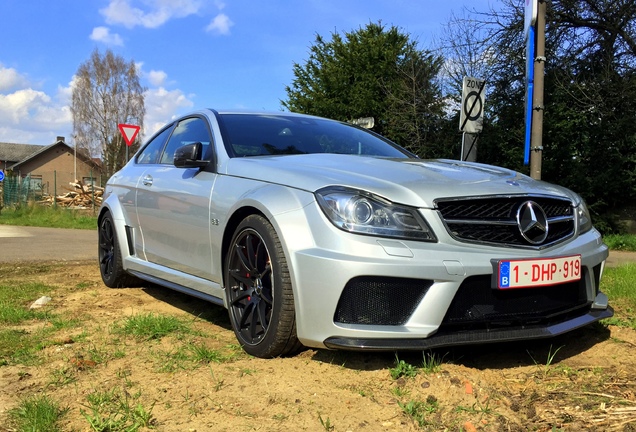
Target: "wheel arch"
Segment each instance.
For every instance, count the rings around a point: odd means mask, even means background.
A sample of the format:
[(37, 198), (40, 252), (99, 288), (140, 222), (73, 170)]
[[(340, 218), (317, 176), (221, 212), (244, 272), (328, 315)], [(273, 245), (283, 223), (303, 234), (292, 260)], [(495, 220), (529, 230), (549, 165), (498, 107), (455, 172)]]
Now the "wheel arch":
[(126, 226), (132, 227), (133, 225), (127, 222), (124, 212), (119, 201), (112, 195), (106, 200), (105, 200), (100, 208), (97, 219), (97, 225), (98, 231), (104, 217), (109, 212), (113, 221), (116, 235), (118, 241), (121, 246), (120, 249), (122, 256), (122, 261), (125, 269), (127, 261), (126, 258), (133, 255), (134, 251), (131, 245), (132, 239), (129, 239), (129, 233), (126, 232)]

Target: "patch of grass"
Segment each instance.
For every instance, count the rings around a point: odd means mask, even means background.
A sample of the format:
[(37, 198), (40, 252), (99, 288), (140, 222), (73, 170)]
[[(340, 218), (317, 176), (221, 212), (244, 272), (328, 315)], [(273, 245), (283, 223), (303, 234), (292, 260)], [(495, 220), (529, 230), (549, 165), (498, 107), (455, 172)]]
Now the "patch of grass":
[(60, 419), (65, 415), (68, 410), (60, 408), (57, 402), (56, 402), (46, 395), (35, 395), (21, 401), (17, 407), (9, 411), (9, 417), (13, 423), (14, 429), (10, 429), (19, 432), (37, 432), (41, 431), (54, 432), (61, 431), (59, 424)]
[(416, 376), (419, 370), (414, 366), (404, 361), (399, 359), (396, 354), (396, 366), (389, 369), (391, 376), (394, 380), (402, 377), (406, 377), (411, 378)]
[(97, 230), (97, 216), (90, 210), (76, 210), (59, 207), (46, 207), (35, 204), (29, 204), (29, 205), (10, 208), (3, 208), (0, 214), (0, 224), (23, 226), (31, 226), (61, 228), (88, 229)]
[(176, 333), (184, 334), (192, 331), (184, 322), (173, 316), (160, 315), (151, 313), (136, 315), (126, 318), (122, 324), (115, 327), (114, 332), (146, 340), (159, 339), (169, 334)]
[(121, 431), (134, 432), (143, 427), (152, 427), (154, 422), (152, 411), (154, 407), (154, 403), (148, 408), (139, 401), (141, 393), (129, 394), (125, 389), (113, 388), (113, 389), (101, 391), (95, 391), (87, 396), (87, 403), (83, 406), (87, 409), (80, 409), (81, 414), (87, 421), (93, 431), (100, 432)]
[(423, 353), (423, 359), (421, 369), (427, 374), (437, 373), (437, 372), (441, 371), (441, 366), (443, 362), (444, 357), (429, 351)]
[(615, 310), (615, 316), (609, 319), (603, 320), (603, 324), (627, 327), (636, 330), (636, 291), (634, 288), (636, 285), (636, 264), (631, 263), (617, 267), (605, 269), (601, 285), (602, 290), (608, 295), (611, 304)]
[(212, 349), (204, 345), (200, 344), (193, 344), (188, 346), (188, 350), (190, 351), (192, 360), (197, 363), (220, 363), (225, 361), (229, 358), (218, 350)]
[(185, 347), (182, 346), (174, 350), (168, 351), (163, 351), (161, 350), (155, 353), (159, 365), (158, 371), (170, 373), (180, 370), (185, 370), (189, 368), (190, 362), (190, 357)]
[(636, 251), (636, 235), (620, 234), (614, 234), (603, 236), (603, 240), (611, 250), (632, 251)]
[(335, 426), (331, 424), (330, 418), (328, 416), (325, 420), (319, 412), (318, 415), (318, 416), (320, 423), (325, 431), (330, 431), (334, 430)]
[(416, 422), (420, 428), (421, 428), (430, 424), (427, 418), (429, 415), (435, 413), (439, 408), (439, 401), (433, 396), (431, 395), (427, 397), (426, 402), (412, 400), (405, 403), (398, 403), (403, 412)]
[(52, 288), (46, 285), (39, 283), (14, 283), (6, 284), (4, 281), (0, 286), (0, 324), (8, 324), (15, 325), (33, 319), (44, 319), (52, 316), (46, 309), (29, 309), (28, 307), (32, 302), (45, 295), (50, 296)]

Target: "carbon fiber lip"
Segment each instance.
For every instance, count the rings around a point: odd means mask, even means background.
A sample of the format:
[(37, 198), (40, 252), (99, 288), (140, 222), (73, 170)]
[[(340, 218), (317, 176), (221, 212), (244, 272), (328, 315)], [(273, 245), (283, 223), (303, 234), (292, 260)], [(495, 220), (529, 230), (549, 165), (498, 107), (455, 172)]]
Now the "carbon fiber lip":
[(531, 326), (520, 328), (467, 331), (463, 332), (440, 332), (428, 338), (408, 339), (382, 339), (360, 338), (330, 337), (324, 341), (325, 346), (332, 349), (359, 351), (417, 351), (435, 348), (479, 344), (548, 338), (557, 336), (588, 325), (614, 315), (613, 309), (609, 306), (605, 310), (591, 310), (586, 314), (560, 323), (544, 326)]

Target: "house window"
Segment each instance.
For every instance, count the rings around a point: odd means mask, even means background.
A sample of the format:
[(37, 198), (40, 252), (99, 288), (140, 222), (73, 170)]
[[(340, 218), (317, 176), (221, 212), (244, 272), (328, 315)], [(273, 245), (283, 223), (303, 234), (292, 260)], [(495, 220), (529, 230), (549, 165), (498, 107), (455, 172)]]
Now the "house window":
[(82, 182), (84, 185), (88, 185), (95, 186), (96, 178), (92, 177), (84, 177), (82, 178)]
[(41, 193), (43, 186), (42, 176), (40, 175), (31, 175), (30, 178), (30, 189), (34, 191), (38, 191)]
[(31, 199), (38, 200), (42, 199), (43, 193), (43, 181), (41, 175), (28, 175), (29, 181), (29, 188), (28, 195)]

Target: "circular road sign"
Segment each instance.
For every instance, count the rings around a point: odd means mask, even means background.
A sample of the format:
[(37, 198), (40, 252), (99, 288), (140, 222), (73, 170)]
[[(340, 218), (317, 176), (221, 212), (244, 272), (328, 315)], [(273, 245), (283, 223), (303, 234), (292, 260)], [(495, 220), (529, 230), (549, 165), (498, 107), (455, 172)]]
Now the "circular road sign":
[(483, 118), (485, 95), (485, 80), (471, 77), (464, 77), (463, 83), (462, 98), (460, 113), (460, 121), (459, 130), (463, 132), (475, 134), (481, 132), (483, 124)]
[(0, 182), (3, 181), (5, 176), (3, 171), (1, 169), (0, 171)]

